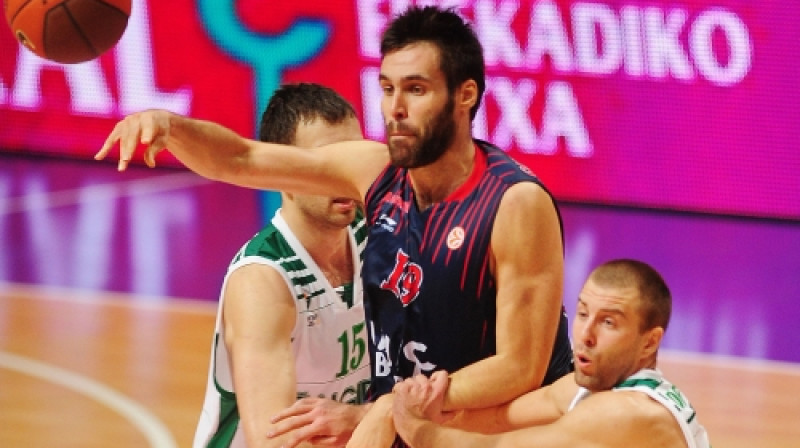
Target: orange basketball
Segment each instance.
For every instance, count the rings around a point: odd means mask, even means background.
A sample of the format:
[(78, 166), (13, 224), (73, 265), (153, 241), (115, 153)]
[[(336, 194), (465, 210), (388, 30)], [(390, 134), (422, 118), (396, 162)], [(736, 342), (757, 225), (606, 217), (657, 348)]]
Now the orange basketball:
[(94, 59), (115, 45), (125, 30), (131, 10), (131, 0), (4, 0), (6, 19), (17, 40), (34, 53), (44, 58), (61, 63), (79, 63)]

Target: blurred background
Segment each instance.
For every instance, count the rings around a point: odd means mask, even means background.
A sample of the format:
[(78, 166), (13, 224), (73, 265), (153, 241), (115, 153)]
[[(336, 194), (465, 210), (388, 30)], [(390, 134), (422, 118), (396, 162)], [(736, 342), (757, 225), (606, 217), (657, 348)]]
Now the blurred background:
[[(448, 1), (473, 23), (484, 46), (488, 88), (474, 127), (475, 135), (495, 143), (532, 169), (558, 199), (565, 229), (565, 304), (571, 315), (582, 282), (594, 266), (611, 258), (631, 257), (650, 263), (663, 274), (674, 294), (674, 316), (663, 346), (671, 351), (795, 369), (800, 363), (800, 305), (800, 116), (797, 93), (800, 7), (793, 2), (731, 0), (659, 1)], [(192, 174), (164, 152), (156, 170), (138, 166), (117, 174), (114, 163), (91, 160), (116, 122), (128, 113), (155, 107), (221, 123), (246, 136), (254, 136), (259, 113), (280, 83), (306, 81), (329, 85), (351, 101), (358, 111), (366, 138), (383, 139), (377, 80), (379, 34), (390, 18), (413, 1), (383, 0), (265, 2), (257, 0), (134, 0), (131, 20), (119, 45), (95, 61), (64, 66), (39, 59), (18, 45), (10, 32), (0, 32), (0, 290), (31, 286), (68, 290), (83, 301), (100, 300), (106, 293), (151, 305), (173, 303), (176, 298), (209, 304), (211, 315), (226, 266), (240, 245), (264, 224), (278, 205), (277, 195), (215, 183)], [(0, 306), (0, 354), (14, 347), (10, 308)]]

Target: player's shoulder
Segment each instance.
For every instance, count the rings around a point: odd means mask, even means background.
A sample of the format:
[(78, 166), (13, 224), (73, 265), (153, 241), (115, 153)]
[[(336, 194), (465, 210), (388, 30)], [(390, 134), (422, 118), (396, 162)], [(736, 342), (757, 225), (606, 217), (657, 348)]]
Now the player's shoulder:
[(278, 228), (271, 224), (265, 227), (243, 245), (233, 257), (228, 266), (228, 275), (245, 266), (254, 265), (271, 266), (275, 269), (290, 271), (305, 269), (305, 261), (297, 253)]
[(510, 223), (515, 224), (527, 225), (529, 220), (536, 221), (543, 216), (550, 216), (557, 217), (557, 205), (554, 199), (546, 189), (538, 183), (530, 182), (519, 182), (509, 187), (505, 192), (502, 197), (498, 211), (498, 221), (508, 220)]
[(504, 151), (491, 143), (475, 139), (475, 143), (487, 156), (487, 172), (501, 182), (506, 184), (507, 188), (502, 193), (503, 201), (515, 205), (533, 204), (544, 201), (548, 204), (555, 202), (552, 195), (542, 182), (528, 167), (513, 158)]
[(575, 381), (575, 376), (574, 372), (570, 372), (557, 380), (550, 385), (544, 387), (551, 399), (566, 413), (568, 407), (579, 391), (579, 387)]
[(504, 195), (504, 198), (511, 198), (508, 200), (523, 201), (540, 201), (544, 200), (551, 201), (551, 196), (544, 186), (537, 182), (526, 181), (522, 182), (518, 182), (510, 186)]
[(622, 414), (629, 414), (635, 417), (645, 419), (659, 419), (665, 417), (671, 418), (671, 415), (665, 406), (654, 400), (648, 395), (639, 391), (631, 390), (613, 390), (598, 394), (605, 405), (610, 405), (616, 407)]
[(289, 248), (285, 236), (273, 225), (271, 224), (266, 226), (245, 243), (240, 252), (243, 257), (255, 256), (273, 259), (283, 256)]
[(586, 421), (592, 421), (595, 426), (602, 427), (609, 431), (613, 430), (614, 434), (608, 434), (613, 438), (620, 437), (628, 443), (637, 444), (641, 443), (651, 446), (686, 446), (682, 431), (674, 417), (667, 408), (640, 391), (626, 390), (597, 392), (578, 404), (570, 413), (574, 416)]
[(506, 182), (530, 181), (540, 183), (538, 176), (527, 166), (514, 158), (504, 150), (489, 142), (477, 139), (474, 139), (475, 144), (483, 151), (487, 159), (487, 164), (490, 171), (502, 175)]

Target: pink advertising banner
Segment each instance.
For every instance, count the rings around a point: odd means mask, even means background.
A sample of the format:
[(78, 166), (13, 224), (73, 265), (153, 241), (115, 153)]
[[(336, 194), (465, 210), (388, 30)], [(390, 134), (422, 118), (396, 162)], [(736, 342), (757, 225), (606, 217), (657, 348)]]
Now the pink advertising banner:
[[(475, 135), (497, 144), (536, 172), (560, 200), (687, 211), (800, 220), (800, 116), (796, 84), (800, 76), (800, 6), (796, 2), (733, 0), (657, 1), (452, 0), (438, 3), (456, 8), (473, 23), (484, 46), (488, 79), (484, 104), (474, 124)], [(311, 81), (333, 86), (356, 106), (368, 138), (383, 139), (383, 123), (379, 107), (379, 35), (391, 17), (413, 3), (407, 0), (376, 0), (265, 2), (260, 0), (173, 0), (166, 2), (136, 0), (126, 34), (114, 49), (93, 62), (67, 66), (44, 61), (18, 46), (7, 26), (0, 34), (0, 147), (5, 151), (91, 157), (119, 117), (137, 110), (159, 107), (224, 124), (245, 135), (254, 136), (257, 117), (275, 87), (284, 82)], [(176, 164), (166, 155), (161, 163)]]

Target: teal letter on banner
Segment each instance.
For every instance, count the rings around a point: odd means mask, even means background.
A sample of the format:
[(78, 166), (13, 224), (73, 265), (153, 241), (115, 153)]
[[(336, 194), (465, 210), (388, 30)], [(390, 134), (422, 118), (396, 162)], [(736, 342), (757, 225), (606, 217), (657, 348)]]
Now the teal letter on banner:
[[(238, 19), (235, 10), (235, 0), (198, 0), (199, 13), (208, 33), (221, 48), (235, 58), (251, 65), (255, 73), (255, 82), (256, 108), (254, 128), (257, 132), (259, 119), (270, 97), (280, 84), (283, 70), (288, 67), (298, 66), (310, 60), (319, 53), (327, 41), (330, 34), (330, 27), (326, 22), (307, 19), (297, 20), (280, 35), (258, 34), (246, 29)], [(262, 192), (262, 219), (268, 223), (280, 203), (280, 195), (275, 192)]]

